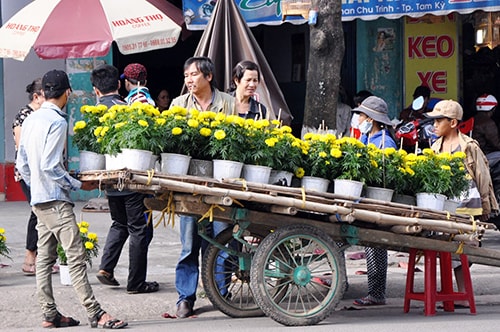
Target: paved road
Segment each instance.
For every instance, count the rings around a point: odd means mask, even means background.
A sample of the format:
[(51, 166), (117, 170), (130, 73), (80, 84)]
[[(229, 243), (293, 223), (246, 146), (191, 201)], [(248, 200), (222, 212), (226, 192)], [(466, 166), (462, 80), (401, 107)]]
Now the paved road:
[[(163, 313), (175, 314), (175, 304), (177, 297), (174, 284), (174, 271), (180, 248), (177, 226), (161, 224), (155, 230), (155, 236), (150, 246), (149, 257), (148, 280), (160, 282), (160, 291), (156, 293), (128, 295), (125, 288), (128, 269), (128, 247), (125, 247), (114, 276), (122, 283), (120, 287), (110, 287), (99, 284), (95, 276), (100, 259), (95, 259), (93, 268), (89, 269), (89, 277), (96, 296), (106, 310), (122, 319), (128, 320), (130, 327), (138, 330), (159, 331), (181, 328), (185, 331), (198, 331), (202, 326), (205, 331), (256, 330), (274, 331), (283, 330), (282, 326), (268, 318), (237, 319), (229, 318), (215, 309), (203, 295), (203, 289), (199, 289), (199, 299), (196, 303), (196, 318), (182, 320), (162, 318)], [(352, 300), (366, 294), (366, 277), (355, 272), (365, 270), (365, 260), (346, 260), (349, 288), (335, 314), (317, 326), (307, 328), (317, 330), (331, 330), (334, 326), (346, 331), (348, 327), (369, 328), (376, 331), (392, 330), (403, 330), (402, 323), (406, 331), (416, 331), (418, 327), (437, 328), (451, 319), (464, 331), (493, 331), (496, 326), (488, 321), (500, 318), (500, 268), (473, 264), (471, 269), (479, 313), (475, 316), (469, 315), (467, 310), (462, 309), (453, 314), (440, 312), (436, 317), (424, 317), (422, 313), (423, 303), (414, 301), (409, 315), (402, 312), (406, 270), (398, 265), (407, 260), (406, 254), (390, 252), (388, 291), (388, 305), (355, 311), (351, 305)], [(22, 275), (21, 268), (23, 260), (27, 219), (30, 211), (26, 202), (0, 202), (0, 226), (6, 229), (8, 244), (12, 251), (12, 261), (1, 258), (0, 263), (7, 264), (0, 269), (0, 306), (2, 314), (0, 331), (40, 331), (41, 315), (36, 300), (35, 278)], [(71, 328), (71, 331), (87, 330), (89, 326), (83, 309), (77, 300), (71, 286), (61, 286), (58, 275), (54, 275), (53, 281), (56, 299), (61, 312), (81, 320), (83, 326)], [(91, 223), (91, 230), (98, 234), (101, 244), (103, 244), (111, 221), (108, 213), (98, 213), (80, 212), (85, 202), (77, 202), (75, 208), (78, 218)], [(500, 249), (500, 232), (495, 232), (485, 239), (485, 246)], [(364, 251), (358, 247), (350, 247), (347, 254)]]

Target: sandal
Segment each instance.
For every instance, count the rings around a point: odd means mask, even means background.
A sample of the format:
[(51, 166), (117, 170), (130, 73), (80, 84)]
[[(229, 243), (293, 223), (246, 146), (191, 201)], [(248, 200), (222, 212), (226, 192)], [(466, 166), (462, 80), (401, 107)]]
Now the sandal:
[(120, 320), (118, 319), (111, 319), (107, 320), (104, 324), (99, 324), (99, 322), (102, 316), (107, 313), (105, 311), (101, 309), (94, 317), (90, 318), (89, 319), (91, 328), (113, 329), (121, 329), (129, 325), (127, 324), (129, 323)]
[(118, 286), (121, 284), (114, 278), (113, 274), (103, 270), (99, 270), (99, 271), (96, 276), (99, 281), (103, 284), (113, 286)]
[(63, 316), (58, 311), (55, 316), (52, 318), (48, 318), (46, 315), (42, 324), (43, 328), (51, 328), (68, 327), (77, 326), (81, 323), (79, 321), (74, 319), (71, 317), (67, 317)]
[(384, 304), (386, 304), (385, 300), (381, 300), (379, 301), (375, 300), (369, 296), (367, 296), (362, 298), (354, 300), (353, 303), (354, 305), (363, 306), (386, 305)]
[(148, 293), (157, 292), (159, 289), (159, 285), (158, 283), (154, 281), (155, 282), (144, 282), (140, 288), (136, 290), (127, 290), (127, 293), (130, 294)]
[(36, 274), (36, 268), (34, 263), (28, 264), (30, 263), (23, 263), (22, 268), (22, 272), (27, 276), (35, 276)]

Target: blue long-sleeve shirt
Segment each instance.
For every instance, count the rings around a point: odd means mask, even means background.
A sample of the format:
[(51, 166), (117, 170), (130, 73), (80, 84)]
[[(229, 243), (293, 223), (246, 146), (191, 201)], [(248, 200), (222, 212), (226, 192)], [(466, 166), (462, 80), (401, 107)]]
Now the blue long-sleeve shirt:
[(23, 179), (30, 188), (31, 192), (31, 205), (58, 200), (66, 201), (72, 203), (70, 196), (70, 191), (80, 189), (82, 183), (69, 175), (64, 165), (64, 151), (66, 144), (68, 125), (66, 119), (66, 114), (55, 104), (48, 102), (44, 102), (40, 109), (30, 115), (23, 123), (19, 148), (16, 161), (16, 167), (20, 173)]
[[(382, 129), (373, 135), (369, 137), (365, 134), (362, 135), (360, 139), (361, 142), (366, 145), (370, 143), (374, 144), (377, 148), (381, 149), (388, 148), (397, 148), (397, 146), (387, 129)], [(383, 135), (383, 132), (385, 132), (385, 135)]]

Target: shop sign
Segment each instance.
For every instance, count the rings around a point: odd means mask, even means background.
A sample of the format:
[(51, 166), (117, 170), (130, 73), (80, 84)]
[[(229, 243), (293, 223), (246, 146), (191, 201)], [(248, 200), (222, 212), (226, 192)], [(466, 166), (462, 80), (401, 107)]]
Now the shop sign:
[(405, 85), (406, 97), (405, 104), (408, 105), (412, 99), (412, 94), (415, 88), (420, 85), (426, 85), (431, 89), (432, 97), (443, 98), (451, 98), (456, 100), (457, 96), (458, 78), (458, 38), (457, 27), (454, 15), (449, 15), (440, 22), (436, 22), (430, 23), (424, 19), (405, 19)]
[[(491, 11), (500, 11), (500, 0), (494, 0), (381, 0), (342, 0), (342, 21), (351, 21), (355, 19), (374, 20), (383, 17), (390, 19), (395, 19), (403, 16), (418, 17), (431, 13), (435, 15), (446, 15), (453, 12), (465, 14), (478, 10)], [(283, 24), (283, 16), (281, 0), (233, 0), (248, 25), (252, 27), (260, 24), (273, 25)], [(211, 16), (217, 0), (183, 0), (183, 12), (186, 23), (189, 30), (204, 30)], [(286, 16), (286, 22), (297, 24), (304, 24), (307, 20), (300, 16)], [(297, 3), (307, 2), (295, 0)]]

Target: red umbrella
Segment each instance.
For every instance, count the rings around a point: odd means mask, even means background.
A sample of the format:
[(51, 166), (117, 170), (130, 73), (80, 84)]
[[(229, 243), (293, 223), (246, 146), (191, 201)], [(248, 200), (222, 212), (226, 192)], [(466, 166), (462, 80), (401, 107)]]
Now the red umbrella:
[(183, 22), (183, 18), (181, 10), (165, 0), (35, 0), (18, 12), (0, 28), (0, 57), (23, 61), (32, 47), (41, 59), (74, 58), (105, 56), (108, 52), (114, 40), (122, 54), (130, 54), (171, 47), (177, 43)]

